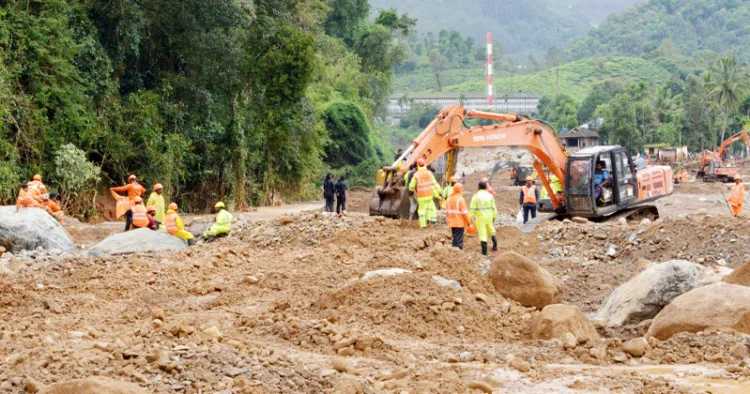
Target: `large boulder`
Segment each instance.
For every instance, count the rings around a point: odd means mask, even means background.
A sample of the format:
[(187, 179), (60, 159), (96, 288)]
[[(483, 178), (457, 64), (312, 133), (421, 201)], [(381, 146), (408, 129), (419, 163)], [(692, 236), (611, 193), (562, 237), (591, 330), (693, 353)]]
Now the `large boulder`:
[(727, 283), (739, 285), (746, 286), (750, 287), (750, 260), (735, 269), (732, 273), (724, 277), (722, 280)]
[(556, 339), (564, 339), (567, 333), (571, 333), (579, 342), (586, 342), (594, 340), (599, 340), (599, 335), (595, 328), (587, 316), (582, 313), (577, 307), (569, 305), (556, 304), (547, 306), (531, 320), (530, 325), (532, 338), (545, 340)]
[(535, 262), (515, 252), (505, 252), (496, 257), (490, 269), (489, 277), (495, 289), (505, 297), (516, 301), (525, 306), (541, 309), (548, 305), (560, 303), (563, 287), (561, 282)]
[(159, 251), (175, 251), (183, 249), (187, 247), (187, 243), (183, 240), (177, 237), (164, 232), (142, 228), (136, 230), (115, 234), (108, 237), (93, 247), (88, 252), (88, 256), (113, 255), (131, 253)]
[(698, 332), (709, 329), (733, 329), (750, 335), (750, 287), (719, 282), (714, 284), (698, 288), (677, 297), (658, 314), (650, 325), (648, 334), (661, 340), (665, 340), (680, 332)]
[(644, 320), (651, 319), (678, 296), (691, 290), (703, 284), (704, 268), (700, 265), (681, 260), (674, 260), (658, 264), (650, 264), (644, 271), (620, 286), (603, 302), (594, 318), (606, 320), (610, 325), (636, 324)]
[(131, 383), (117, 381), (102, 377), (92, 377), (85, 379), (73, 380), (50, 385), (40, 390), (38, 394), (147, 394), (138, 385)]
[(14, 253), (24, 250), (33, 250), (40, 248), (50, 251), (55, 250), (62, 252), (70, 252), (75, 248), (72, 240), (66, 231), (53, 217), (43, 210), (38, 208), (21, 208), (17, 213), (15, 206), (1, 206), (0, 211), (0, 246), (4, 247), (9, 251)]

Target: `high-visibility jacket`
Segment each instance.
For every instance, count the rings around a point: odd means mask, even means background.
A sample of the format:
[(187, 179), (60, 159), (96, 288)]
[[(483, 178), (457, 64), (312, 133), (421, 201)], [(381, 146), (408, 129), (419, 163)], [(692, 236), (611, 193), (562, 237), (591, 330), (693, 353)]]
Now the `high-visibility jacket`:
[(522, 188), (523, 198), (522, 203), (525, 204), (536, 204), (537, 202), (537, 197), (536, 199), (537, 191), (536, 186), (532, 185), (531, 187), (523, 186)]
[(419, 167), (418, 171), (412, 176), (409, 186), (409, 191), (416, 191), (417, 197), (440, 196), (440, 187), (432, 173), (424, 167)]
[(48, 192), (46, 187), (41, 181), (33, 180), (29, 182), (28, 183), (30, 189), (35, 189), (40, 195), (43, 194), (47, 194)]
[(204, 238), (208, 236), (214, 236), (223, 234), (227, 234), (230, 232), (231, 228), (232, 215), (224, 209), (221, 209), (217, 214), (215, 222), (204, 234)]
[(741, 206), (744, 204), (745, 196), (745, 191), (744, 184), (740, 183), (732, 186), (730, 194), (727, 200), (729, 202), (734, 206)]
[[(557, 176), (551, 175), (549, 179), (550, 187), (555, 195), (559, 194), (563, 192), (563, 188), (562, 184)], [(544, 199), (549, 197), (549, 195), (546, 188), (541, 188), (540, 190), (541, 198)]]
[(462, 228), (467, 226), (470, 222), (469, 213), (464, 199), (460, 193), (452, 193), (448, 198), (446, 205), (446, 214), (448, 221), (449, 227), (454, 228)]
[(146, 190), (143, 186), (136, 182), (121, 186), (112, 188), (113, 191), (118, 193), (127, 192), (127, 196), (130, 201), (135, 201), (135, 198), (140, 196), (146, 192)]
[(17, 210), (21, 206), (25, 207), (29, 207), (44, 208), (44, 206), (33, 197), (30, 191), (25, 190), (22, 188), (19, 192), (16, 205)]
[(147, 200), (146, 206), (153, 206), (156, 211), (154, 218), (157, 222), (164, 223), (165, 217), (165, 201), (163, 196), (155, 192), (152, 192), (149, 197), (148, 202)]
[(176, 212), (172, 210), (168, 210), (165, 219), (165, 227), (167, 232), (173, 235), (185, 240), (189, 240), (194, 238), (193, 234), (185, 230), (184, 229), (184, 224), (180, 216)]
[(64, 218), (64, 213), (57, 202), (53, 200), (48, 200), (44, 202), (44, 203), (47, 208), (47, 211), (60, 222), (63, 222)]
[(493, 223), (497, 215), (497, 210), (495, 200), (491, 194), (485, 190), (479, 190), (472, 198), (469, 213), (471, 220), (476, 218), (477, 222)]
[(144, 205), (140, 204), (136, 204), (130, 209), (133, 213), (132, 219), (132, 223), (133, 227), (142, 228), (148, 227), (150, 222), (148, 216), (147, 209)]
[(448, 199), (453, 193), (453, 185), (449, 184), (443, 189), (442, 195), (443, 199)]

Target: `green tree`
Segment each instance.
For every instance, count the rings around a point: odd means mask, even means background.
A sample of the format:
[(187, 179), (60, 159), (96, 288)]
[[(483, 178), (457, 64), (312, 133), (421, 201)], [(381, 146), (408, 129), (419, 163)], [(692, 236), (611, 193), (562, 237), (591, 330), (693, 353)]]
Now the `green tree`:
[(744, 64), (738, 64), (737, 57), (728, 57), (721, 59), (711, 70), (711, 78), (707, 88), (712, 99), (721, 109), (723, 117), (721, 136), (721, 142), (725, 139), (728, 118), (734, 111), (746, 89), (747, 84), (746, 80), (748, 75)]
[(332, 0), (332, 10), (328, 15), (325, 22), (325, 30), (328, 35), (344, 39), (349, 45), (353, 44), (355, 32), (367, 17), (370, 11), (370, 5), (368, 0)]
[(616, 95), (608, 104), (601, 105), (596, 112), (598, 117), (602, 117), (604, 120), (599, 132), (601, 139), (600, 143), (609, 143), (627, 147), (633, 153), (640, 152), (643, 144), (643, 139), (638, 129), (636, 110), (633, 104), (631, 95), (624, 93)]

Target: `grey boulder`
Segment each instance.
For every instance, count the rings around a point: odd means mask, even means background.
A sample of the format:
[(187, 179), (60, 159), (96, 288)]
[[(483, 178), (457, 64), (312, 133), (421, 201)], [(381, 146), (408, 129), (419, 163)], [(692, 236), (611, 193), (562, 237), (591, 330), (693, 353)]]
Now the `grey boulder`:
[(177, 251), (187, 247), (187, 243), (183, 240), (177, 237), (164, 232), (142, 228), (126, 232), (115, 234), (108, 237), (87, 251), (89, 256), (114, 255), (132, 253), (159, 251)]
[(62, 252), (71, 252), (75, 248), (72, 239), (63, 227), (50, 215), (41, 208), (21, 208), (17, 213), (15, 206), (0, 206), (0, 246), (4, 247), (9, 251), (15, 253), (25, 250), (35, 250), (39, 248), (46, 250), (54, 250)]

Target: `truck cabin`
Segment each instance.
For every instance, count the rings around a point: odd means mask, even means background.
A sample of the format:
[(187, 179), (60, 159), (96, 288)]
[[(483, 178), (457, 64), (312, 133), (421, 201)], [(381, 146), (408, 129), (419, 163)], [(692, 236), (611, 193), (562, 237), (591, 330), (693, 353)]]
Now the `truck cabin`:
[(566, 166), (566, 172), (568, 180), (565, 186), (565, 214), (586, 217), (604, 216), (616, 212), (618, 208), (627, 205), (637, 199), (638, 186), (635, 168), (634, 164), (629, 153), (625, 148), (617, 146), (597, 146), (583, 149), (571, 154)]

